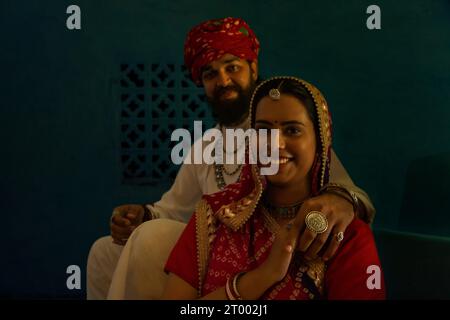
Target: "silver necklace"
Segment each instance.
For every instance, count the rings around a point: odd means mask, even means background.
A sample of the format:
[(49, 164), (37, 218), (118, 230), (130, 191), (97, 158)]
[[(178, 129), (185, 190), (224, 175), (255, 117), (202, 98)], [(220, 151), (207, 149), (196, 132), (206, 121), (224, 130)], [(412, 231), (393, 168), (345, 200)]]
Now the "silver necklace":
[(226, 185), (223, 174), (223, 166), (218, 164), (214, 163), (215, 172), (216, 182), (219, 189), (220, 190), (222, 190)]
[(218, 186), (219, 190), (222, 190), (226, 185), (223, 174), (224, 172), (228, 175), (231, 176), (235, 174), (241, 169), (242, 165), (241, 163), (234, 171), (230, 173), (226, 172), (224, 167), (223, 165), (214, 163), (215, 174), (217, 186)]

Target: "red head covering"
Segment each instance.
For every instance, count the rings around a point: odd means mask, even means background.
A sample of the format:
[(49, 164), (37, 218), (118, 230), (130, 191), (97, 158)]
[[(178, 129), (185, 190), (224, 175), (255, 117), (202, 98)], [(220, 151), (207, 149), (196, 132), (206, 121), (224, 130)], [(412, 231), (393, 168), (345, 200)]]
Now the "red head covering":
[(259, 42), (253, 32), (244, 20), (237, 18), (229, 17), (225, 18), (206, 21), (196, 26), (188, 33), (184, 47), (184, 56), (185, 64), (191, 73), (192, 79), (196, 82), (200, 81), (201, 68), (207, 64), (222, 57), (224, 54), (228, 53), (243, 59), (252, 61), (257, 59), (259, 48)]

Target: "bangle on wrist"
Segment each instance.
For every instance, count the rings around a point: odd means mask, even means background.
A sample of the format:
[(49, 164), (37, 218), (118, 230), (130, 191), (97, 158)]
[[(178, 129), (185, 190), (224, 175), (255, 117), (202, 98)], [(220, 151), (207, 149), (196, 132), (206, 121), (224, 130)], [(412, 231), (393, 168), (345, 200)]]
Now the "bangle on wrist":
[(142, 206), (144, 210), (143, 219), (142, 217), (142, 222), (146, 222), (147, 221), (152, 220), (153, 217), (151, 212), (147, 206), (146, 204), (142, 204)]
[(231, 277), (227, 280), (225, 288), (225, 292), (228, 299), (229, 300), (242, 300), (242, 298), (239, 292), (238, 291), (237, 286), (239, 278), (245, 274), (247, 272), (241, 272), (232, 277)]

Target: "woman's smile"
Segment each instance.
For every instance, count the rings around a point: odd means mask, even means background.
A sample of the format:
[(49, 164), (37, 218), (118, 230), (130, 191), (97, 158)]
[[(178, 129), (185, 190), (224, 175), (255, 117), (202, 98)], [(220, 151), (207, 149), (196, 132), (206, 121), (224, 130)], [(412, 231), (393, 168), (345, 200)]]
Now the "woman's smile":
[(294, 158), (290, 156), (291, 157), (284, 157), (280, 156), (279, 159), (272, 159), (271, 162), (272, 163), (280, 165), (280, 166), (286, 164), (294, 159)]

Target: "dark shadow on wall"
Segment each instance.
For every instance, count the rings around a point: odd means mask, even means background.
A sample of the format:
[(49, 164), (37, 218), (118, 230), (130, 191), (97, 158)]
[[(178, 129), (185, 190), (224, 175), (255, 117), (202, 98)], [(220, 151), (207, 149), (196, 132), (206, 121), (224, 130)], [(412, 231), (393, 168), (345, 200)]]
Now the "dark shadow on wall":
[(441, 153), (430, 156), (418, 158), (412, 161), (407, 168), (404, 191), (399, 218), (398, 230), (374, 229), (374, 233), (384, 274), (387, 294), (388, 299), (450, 299), (450, 277), (447, 272), (450, 268), (450, 188), (448, 183), (450, 179), (450, 153)]
[(374, 234), (385, 279), (387, 298), (391, 300), (414, 299), (424, 300), (433, 299), (450, 299), (450, 278), (448, 274), (450, 267), (450, 237), (440, 237), (382, 229), (375, 229)]
[(404, 193), (399, 220), (399, 229), (405, 231), (444, 236), (450, 237), (450, 187), (449, 183), (450, 179), (450, 152), (415, 159), (410, 164), (407, 171)]

